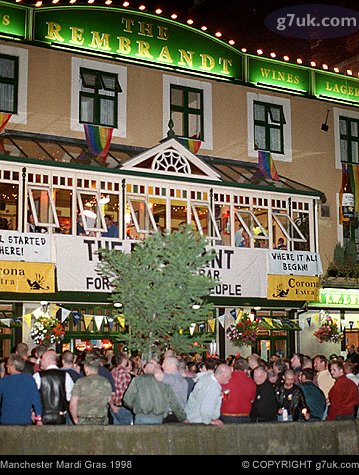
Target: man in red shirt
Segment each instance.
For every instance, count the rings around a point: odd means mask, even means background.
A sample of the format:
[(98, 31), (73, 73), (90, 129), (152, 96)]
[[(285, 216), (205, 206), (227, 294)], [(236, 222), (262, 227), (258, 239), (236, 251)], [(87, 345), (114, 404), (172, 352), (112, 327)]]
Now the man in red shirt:
[(133, 421), (133, 414), (131, 410), (123, 405), (123, 397), (131, 381), (131, 377), (129, 371), (129, 361), (127, 355), (124, 353), (120, 353), (113, 356), (114, 367), (111, 372), (114, 379), (116, 390), (111, 409), (114, 425), (131, 425)]
[(221, 415), (220, 419), (225, 423), (241, 423), (250, 421), (249, 415), (251, 411), (253, 402), (256, 394), (256, 385), (249, 375), (249, 364), (244, 358), (240, 358), (235, 361), (234, 368), (230, 381), (226, 384), (222, 386), (222, 395)]
[(354, 419), (356, 409), (359, 403), (358, 389), (355, 383), (345, 376), (343, 362), (336, 361), (331, 364), (331, 376), (335, 379), (335, 383), (329, 392), (329, 406), (327, 420), (335, 420)]

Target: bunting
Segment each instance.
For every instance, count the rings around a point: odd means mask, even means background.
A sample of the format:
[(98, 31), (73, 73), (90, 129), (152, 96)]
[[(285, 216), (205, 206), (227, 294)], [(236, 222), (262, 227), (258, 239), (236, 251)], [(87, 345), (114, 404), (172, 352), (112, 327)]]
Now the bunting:
[(189, 328), (190, 334), (192, 336), (195, 330), (196, 326), (196, 324), (194, 323), (192, 323)]
[(216, 319), (209, 319), (207, 322), (209, 328), (212, 333), (215, 331), (215, 327)]
[(262, 175), (267, 178), (277, 181), (279, 180), (279, 176), (276, 169), (271, 153), (267, 151), (259, 150), (258, 151), (258, 163), (259, 169)]
[(195, 154), (197, 154), (200, 148), (202, 141), (196, 138), (192, 138), (178, 137), (178, 141), (192, 153)]
[(71, 313), (71, 311), (67, 309), (63, 308), (61, 308), (61, 321), (62, 323), (68, 318)]
[(96, 157), (104, 162), (106, 162), (107, 157), (109, 150), (112, 138), (113, 128), (97, 126), (89, 124), (84, 124), (85, 133), (87, 146), (92, 155), (96, 156)]
[(94, 318), (97, 330), (100, 331), (101, 329), (104, 318), (104, 316), (100, 315), (95, 315)]
[(11, 113), (6, 113), (0, 112), (0, 133), (4, 130), (12, 115)]
[(309, 327), (311, 326), (311, 317), (307, 317), (306, 320)]
[(30, 313), (28, 314), (27, 314), (23, 316), (23, 320), (24, 320), (28, 328), (32, 327), (31, 326), (31, 322), (32, 314)]
[(84, 320), (84, 325), (86, 330), (87, 330), (89, 325), (91, 322), (93, 317), (91, 316), (93, 315), (85, 315), (83, 316)]
[(113, 327), (114, 321), (114, 317), (109, 317), (108, 315), (107, 320), (107, 321), (109, 328), (109, 329), (111, 332)]

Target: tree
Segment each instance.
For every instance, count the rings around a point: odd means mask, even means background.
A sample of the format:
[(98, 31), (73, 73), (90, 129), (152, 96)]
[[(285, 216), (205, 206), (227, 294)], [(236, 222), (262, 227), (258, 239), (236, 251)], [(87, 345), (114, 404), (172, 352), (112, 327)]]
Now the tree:
[(110, 278), (113, 288), (112, 301), (122, 303), (124, 318), (131, 331), (118, 334), (118, 339), (125, 342), (129, 350), (139, 350), (144, 353), (161, 352), (170, 347), (179, 352), (189, 352), (195, 349), (194, 343), (203, 344), (207, 338), (205, 334), (190, 334), (189, 327), (193, 324), (199, 324), (208, 319), (214, 306), (207, 300), (211, 290), (217, 285), (218, 281), (209, 277), (202, 271), (213, 258), (216, 253), (206, 248), (206, 239), (194, 232), (190, 226), (186, 226), (172, 233), (156, 233), (136, 245), (130, 254), (123, 253), (117, 250), (101, 250), (100, 272)]

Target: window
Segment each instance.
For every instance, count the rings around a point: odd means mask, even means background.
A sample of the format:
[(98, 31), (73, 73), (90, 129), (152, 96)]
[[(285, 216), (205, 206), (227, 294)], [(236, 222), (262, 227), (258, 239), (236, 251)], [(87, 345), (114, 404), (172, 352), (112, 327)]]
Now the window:
[(359, 119), (352, 118), (340, 116), (339, 119), (340, 143), (340, 156), (341, 162), (345, 162), (357, 164), (359, 163)]
[[(274, 226), (276, 223), (287, 240), (287, 242), (301, 242), (305, 243), (307, 241), (298, 227), (291, 218), (288, 214), (284, 213), (272, 212), (272, 216), (275, 222), (273, 222)], [(275, 233), (272, 234), (275, 235)]]
[(253, 105), (254, 109), (253, 113), (254, 115), (254, 148), (257, 149), (270, 151), (276, 153), (284, 154), (283, 126), (286, 122), (282, 106), (269, 103), (255, 101)]
[(217, 240), (221, 241), (221, 236), (212, 211), (208, 204), (204, 203), (199, 203), (191, 202), (191, 206), (192, 214), (191, 219), (192, 223), (199, 232), (206, 237), (211, 240)]
[(31, 212), (33, 216), (35, 226), (44, 227), (59, 228), (59, 223), (56, 210), (54, 201), (51, 193), (50, 188), (39, 187), (32, 185), (28, 187), (29, 200)]
[(2, 112), (16, 114), (17, 112), (18, 103), (17, 99), (18, 93), (18, 58), (0, 54), (0, 111)]
[[(250, 239), (254, 239), (256, 243), (261, 244), (254, 247), (267, 247), (267, 243), (263, 242), (269, 240), (268, 233), (259, 220), (253, 212), (249, 210), (239, 209), (235, 209), (236, 216), (242, 226), (248, 235)], [(236, 240), (235, 244), (238, 245), (238, 235), (236, 235)]]
[(117, 75), (100, 71), (92, 71), (81, 67), (80, 72), (82, 87), (80, 93), (80, 122), (109, 127), (117, 127), (117, 94), (122, 92)]
[(151, 232), (158, 231), (157, 225), (150, 206), (147, 200), (143, 197), (132, 197), (128, 196), (127, 201), (130, 213), (131, 220), (129, 224), (130, 231), (130, 235), (132, 238), (136, 238), (136, 234), (142, 234), (147, 235)]
[(98, 194), (95, 192), (80, 192), (80, 190), (77, 194), (78, 207), (78, 211), (77, 234), (80, 235), (97, 232), (106, 232), (107, 230), (103, 212), (102, 211), (102, 207)]
[(197, 138), (203, 140), (203, 91), (198, 89), (194, 89), (176, 85), (171, 85), (170, 92), (170, 112), (174, 125), (173, 129), (176, 135), (188, 138)]
[(210, 82), (167, 75), (163, 75), (163, 136), (166, 137), (169, 130), (169, 123), (171, 119), (174, 123), (174, 131), (176, 135), (183, 136), (187, 138), (198, 137), (201, 141), (201, 150), (209, 150), (213, 149), (213, 123), (212, 100), (212, 86)]

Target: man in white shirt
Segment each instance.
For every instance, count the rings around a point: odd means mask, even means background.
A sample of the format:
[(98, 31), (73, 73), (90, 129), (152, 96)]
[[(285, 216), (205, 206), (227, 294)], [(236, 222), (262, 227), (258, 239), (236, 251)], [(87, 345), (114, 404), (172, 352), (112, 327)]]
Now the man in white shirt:
[(200, 423), (220, 426), (224, 424), (219, 418), (222, 399), (222, 384), (227, 384), (231, 378), (232, 370), (227, 364), (220, 364), (213, 373), (204, 374), (197, 382), (187, 401), (186, 407), (187, 421), (191, 423)]

